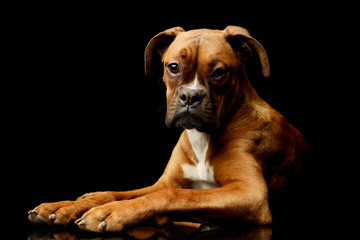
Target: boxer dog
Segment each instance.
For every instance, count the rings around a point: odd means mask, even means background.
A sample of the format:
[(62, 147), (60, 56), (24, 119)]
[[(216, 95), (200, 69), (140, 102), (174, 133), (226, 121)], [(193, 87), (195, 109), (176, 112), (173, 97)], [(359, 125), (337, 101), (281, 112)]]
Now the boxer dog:
[(64, 201), (42, 204), (30, 211), (28, 217), (31, 222), (64, 225), (74, 223), (84, 230), (99, 232), (117, 232), (136, 225), (146, 220), (155, 219), (159, 224), (165, 223), (168, 217), (189, 217), (193, 221), (210, 223), (243, 222), (265, 225), (273, 222), (268, 201), (269, 195), (278, 195), (292, 183), (301, 168), (301, 163), (307, 148), (306, 142), (300, 132), (287, 122), (284, 117), (260, 98), (250, 83), (247, 73), (247, 62), (256, 55), (259, 60), (263, 76), (269, 77), (269, 65), (266, 53), (262, 45), (250, 35), (246, 29), (235, 26), (228, 26), (223, 31), (205, 29), (186, 31), (179, 27), (172, 28), (158, 34), (151, 39), (145, 50), (145, 71), (147, 76), (151, 75), (154, 69), (154, 57), (159, 54), (163, 63), (163, 80), (166, 86), (167, 109), (166, 116), (166, 126), (184, 129), (173, 151), (164, 173), (154, 185), (137, 190), (118, 192), (111, 191), (88, 193), (73, 201)]

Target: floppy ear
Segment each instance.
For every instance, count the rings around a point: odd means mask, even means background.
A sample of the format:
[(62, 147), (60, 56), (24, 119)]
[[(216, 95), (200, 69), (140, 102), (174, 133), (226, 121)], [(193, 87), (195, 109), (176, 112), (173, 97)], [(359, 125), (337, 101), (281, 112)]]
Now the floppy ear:
[(262, 68), (262, 73), (264, 77), (268, 78), (270, 75), (270, 68), (266, 52), (262, 45), (255, 39), (250, 35), (248, 31), (244, 28), (236, 26), (228, 26), (222, 31), (225, 33), (225, 37), (230, 44), (233, 43), (237, 43), (237, 45), (241, 44), (240, 46), (243, 48), (248, 48), (251, 54), (251, 48), (253, 48), (257, 53), (259, 57)]
[(152, 38), (147, 45), (146, 49), (145, 50), (145, 75), (148, 77), (153, 74), (152, 63), (154, 59), (154, 53), (156, 50), (158, 54), (162, 57), (165, 52), (169, 46), (180, 32), (184, 32), (185, 30), (180, 27), (176, 27), (169, 29), (159, 33)]

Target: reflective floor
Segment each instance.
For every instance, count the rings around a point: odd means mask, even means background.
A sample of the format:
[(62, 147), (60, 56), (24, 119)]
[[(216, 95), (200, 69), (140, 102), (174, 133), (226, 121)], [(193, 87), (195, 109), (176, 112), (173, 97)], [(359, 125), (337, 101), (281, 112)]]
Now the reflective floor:
[(303, 227), (294, 227), (277, 226), (255, 227), (254, 226), (240, 227), (222, 228), (210, 231), (204, 231), (191, 228), (179, 227), (172, 225), (160, 229), (149, 227), (142, 227), (127, 233), (101, 234), (91, 233), (82, 231), (76, 227), (68, 227), (64, 228), (43, 226), (42, 227), (34, 226), (29, 229), (27, 236), (27, 240), (62, 240), (91, 239), (97, 240), (100, 239), (118, 240), (135, 239), (156, 239), (160, 240), (175, 239), (214, 239), (219, 240), (252, 239), (256, 240), (297, 239), (318, 239), (311, 228), (307, 229)]

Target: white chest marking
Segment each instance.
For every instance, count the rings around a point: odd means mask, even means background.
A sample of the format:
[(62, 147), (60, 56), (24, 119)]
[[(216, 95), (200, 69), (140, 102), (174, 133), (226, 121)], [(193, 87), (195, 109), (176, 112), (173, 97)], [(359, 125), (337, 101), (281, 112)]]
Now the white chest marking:
[(198, 189), (213, 188), (218, 187), (214, 179), (214, 174), (213, 169), (210, 165), (209, 162), (205, 162), (206, 158), (206, 154), (208, 149), (210, 138), (209, 134), (199, 132), (194, 129), (190, 129), (192, 130), (187, 130), (187, 134), (193, 150), (195, 154), (198, 161), (192, 160), (195, 165), (187, 164), (181, 165), (184, 172), (184, 177), (190, 179), (194, 181), (193, 188)]

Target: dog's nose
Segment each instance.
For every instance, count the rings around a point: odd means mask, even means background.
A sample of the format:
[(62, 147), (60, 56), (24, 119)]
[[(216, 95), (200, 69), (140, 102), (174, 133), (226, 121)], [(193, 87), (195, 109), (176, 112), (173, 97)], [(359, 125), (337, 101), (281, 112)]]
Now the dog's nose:
[(194, 107), (201, 103), (203, 96), (200, 91), (194, 89), (186, 88), (182, 90), (179, 95), (179, 101), (181, 105), (181, 106), (185, 106)]

